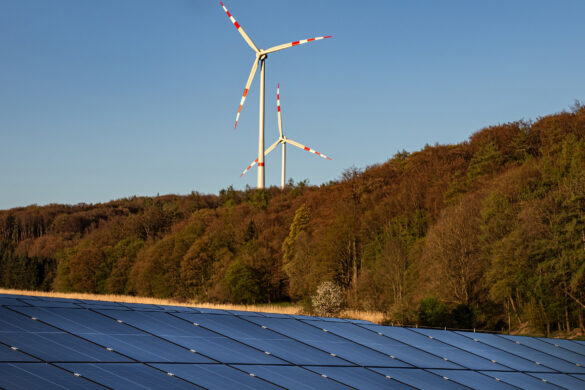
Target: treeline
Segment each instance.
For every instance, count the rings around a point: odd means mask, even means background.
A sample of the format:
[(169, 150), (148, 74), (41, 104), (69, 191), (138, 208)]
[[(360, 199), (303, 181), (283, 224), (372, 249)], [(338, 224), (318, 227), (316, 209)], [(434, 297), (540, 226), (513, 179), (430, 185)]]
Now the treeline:
[(236, 191), (229, 187), (217, 196), (194, 193), (186, 196), (136, 197), (94, 205), (29, 207), (0, 211), (0, 284), (4, 287), (139, 295), (240, 303), (294, 301), (308, 305), (320, 283), (331, 280), (343, 288), (348, 307), (385, 311), (389, 322), (488, 329), (525, 329), (539, 333), (584, 331), (585, 297), (585, 107), (577, 104), (571, 110), (543, 117), (533, 122), (520, 121), (484, 128), (461, 144), (428, 146), (415, 153), (400, 152), (384, 163), (361, 170), (350, 168), (337, 180), (319, 187), (290, 182), (285, 190), (276, 189)]

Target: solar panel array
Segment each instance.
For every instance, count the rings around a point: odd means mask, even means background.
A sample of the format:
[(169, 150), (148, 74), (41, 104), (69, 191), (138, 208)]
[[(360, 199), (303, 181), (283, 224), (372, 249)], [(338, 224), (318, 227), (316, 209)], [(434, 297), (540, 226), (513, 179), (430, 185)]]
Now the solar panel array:
[(181, 307), (10, 295), (0, 295), (0, 387), (7, 389), (100, 389), (104, 388), (139, 389), (269, 389), (280, 388), (303, 389), (528, 389), (585, 389), (585, 342), (568, 340), (381, 326), (366, 321)]

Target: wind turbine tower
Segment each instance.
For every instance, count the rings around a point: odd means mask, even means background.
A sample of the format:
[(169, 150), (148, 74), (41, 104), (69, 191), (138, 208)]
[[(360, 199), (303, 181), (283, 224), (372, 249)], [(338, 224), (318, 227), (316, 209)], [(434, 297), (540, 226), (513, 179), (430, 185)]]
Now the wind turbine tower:
[[(317, 151), (312, 149), (286, 137), (283, 132), (281, 111), (280, 100), (279, 85), (278, 83), (277, 92), (277, 111), (278, 117), (279, 139), (273, 144), (265, 151), (264, 155), (268, 155), (270, 152), (276, 148), (278, 144), (282, 144), (282, 164), (281, 187), (283, 190), (285, 186), (286, 158), (286, 144), (288, 143), (301, 149), (315, 154), (321, 157), (330, 160), (332, 159)], [(242, 173), (240, 176), (241, 177), (248, 171), (257, 163), (260, 162), (258, 158), (250, 164)]]
[(234, 129), (236, 129), (241, 111), (250, 87), (253, 80), (259, 64), (260, 64), (260, 87), (259, 122), (258, 162), (258, 177), (257, 188), (262, 189), (265, 183), (264, 144), (265, 93), (265, 70), (266, 66), (265, 62), (268, 54), (302, 44), (332, 37), (330, 36), (324, 36), (301, 40), (275, 46), (265, 50), (259, 49), (257, 47), (241, 26), (230, 13), (222, 2), (220, 3), (229, 18), (248, 45), (255, 51), (255, 57), (250, 74), (247, 81), (237, 114)]

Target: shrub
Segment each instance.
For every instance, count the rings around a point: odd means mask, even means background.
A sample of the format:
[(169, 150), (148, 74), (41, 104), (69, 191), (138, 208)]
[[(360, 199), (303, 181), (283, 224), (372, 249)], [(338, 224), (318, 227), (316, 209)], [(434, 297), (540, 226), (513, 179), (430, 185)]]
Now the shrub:
[(420, 303), (418, 313), (418, 320), (420, 325), (434, 327), (441, 327), (446, 326), (447, 320), (447, 310), (444, 304), (434, 297), (428, 297), (423, 299)]
[(329, 281), (324, 281), (318, 287), (316, 293), (312, 298), (312, 305), (315, 312), (321, 316), (334, 316), (338, 314), (344, 306), (344, 302), (342, 289), (336, 284)]

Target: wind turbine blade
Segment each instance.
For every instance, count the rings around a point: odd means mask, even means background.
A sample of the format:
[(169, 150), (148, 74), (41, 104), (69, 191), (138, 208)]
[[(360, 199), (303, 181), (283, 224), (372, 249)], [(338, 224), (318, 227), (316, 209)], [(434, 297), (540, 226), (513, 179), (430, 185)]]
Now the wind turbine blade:
[[(258, 162), (258, 158), (256, 158), (242, 173), (240, 176), (240, 178), (246, 173)], [(265, 151), (265, 156), (269, 154), (280, 142), (280, 140), (278, 140)]]
[(236, 129), (241, 111), (247, 96), (250, 87), (255, 75), (258, 65), (258, 58), (255, 58), (254, 61), (249, 77), (246, 84), (245, 88), (239, 107), (236, 118), (234, 129)]
[(289, 143), (299, 148), (315, 154), (326, 159), (331, 160), (331, 158), (324, 155), (312, 149), (297, 142), (290, 139), (286, 139), (285, 142)]
[(278, 140), (274, 143), (267, 149), (265, 151), (265, 156), (269, 154), (273, 149), (274, 151), (274, 147), (275, 149), (276, 147), (281, 141), (280, 139)]
[(267, 54), (278, 51), (284, 49), (302, 44), (319, 40), (323, 39), (332, 38), (332, 36), (324, 36), (322, 37), (318, 37), (297, 41), (275, 46), (266, 50), (262, 51), (262, 53)]
[(220, 0), (220, 3), (227, 15), (230, 20), (234, 25), (237, 29), (241, 35), (251, 48), (258, 54), (259, 50), (248, 35), (246, 33), (243, 29), (235, 19), (230, 13), (222, 2)]
[(281, 111), (279, 95), (279, 84), (278, 82), (277, 89), (277, 107), (278, 123), (280, 138), (284, 137), (283, 136), (282, 125)]

